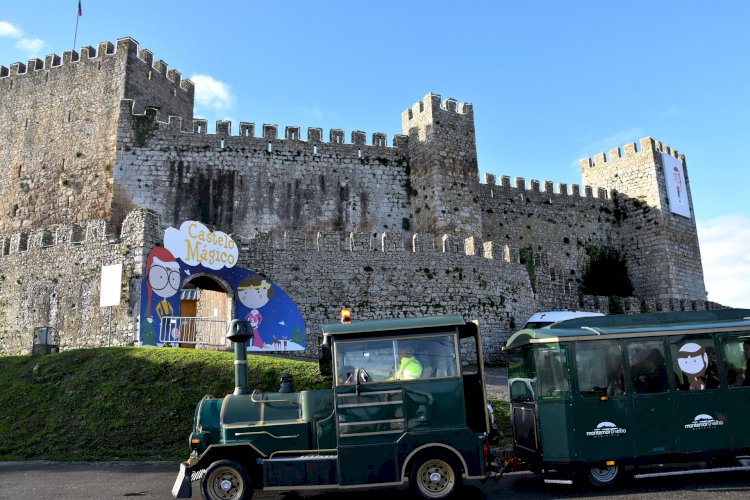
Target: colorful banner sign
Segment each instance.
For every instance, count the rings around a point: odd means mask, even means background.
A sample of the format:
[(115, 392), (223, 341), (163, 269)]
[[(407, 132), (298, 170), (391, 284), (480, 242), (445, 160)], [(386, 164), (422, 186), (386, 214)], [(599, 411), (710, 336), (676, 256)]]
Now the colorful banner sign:
[[(170, 228), (165, 231), (165, 247), (154, 247), (148, 256), (145, 276), (141, 286), (141, 313), (140, 344), (153, 346), (172, 345), (176, 346), (182, 343), (180, 328), (180, 290), (196, 275), (217, 277), (217, 281), (231, 287), (234, 300), (234, 318), (250, 321), (253, 332), (253, 340), (248, 342), (248, 351), (294, 351), (305, 350), (306, 340), (304, 321), (296, 305), (285, 292), (266, 277), (254, 271), (237, 266), (238, 258), (238, 247), (231, 237), (219, 231), (212, 231), (199, 222), (187, 221), (181, 224), (180, 229)], [(159, 331), (165, 328), (164, 323), (169, 324), (169, 332)], [(199, 337), (190, 341), (201, 343)]]

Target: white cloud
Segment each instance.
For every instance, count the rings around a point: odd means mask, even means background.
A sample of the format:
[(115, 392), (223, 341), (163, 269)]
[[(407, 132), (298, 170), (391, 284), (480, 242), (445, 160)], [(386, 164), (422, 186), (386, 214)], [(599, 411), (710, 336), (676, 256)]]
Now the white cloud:
[(41, 55), (43, 50), (45, 46), (45, 42), (40, 39), (36, 38), (32, 39), (28, 38), (23, 38), (16, 43), (16, 47), (21, 50), (25, 52), (30, 56), (37, 56)]
[(735, 307), (750, 307), (750, 233), (747, 229), (750, 225), (750, 218), (744, 215), (734, 214), (703, 221), (697, 223), (705, 281), (709, 300), (725, 305)]
[(190, 77), (195, 86), (195, 100), (198, 105), (218, 111), (224, 111), (230, 108), (233, 104), (235, 99), (229, 86), (225, 83), (215, 79), (209, 75), (197, 74)]
[(16, 26), (6, 21), (0, 21), (0, 37), (5, 37), (19, 39), (15, 45), (16, 48), (22, 51), (29, 57), (37, 57), (41, 55), (46, 45), (43, 40), (36, 38), (29, 38), (24, 36), (24, 32)]
[(0, 36), (6, 37), (17, 38), (23, 36), (23, 32), (17, 27), (10, 23), (6, 21), (0, 21)]

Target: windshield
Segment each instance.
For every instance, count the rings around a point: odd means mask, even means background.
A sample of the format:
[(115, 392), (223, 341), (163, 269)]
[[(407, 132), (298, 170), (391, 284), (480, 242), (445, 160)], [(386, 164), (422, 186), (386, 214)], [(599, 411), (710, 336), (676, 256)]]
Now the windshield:
[(383, 382), (387, 381), (453, 377), (458, 375), (456, 347), (454, 334), (429, 337), (349, 341), (336, 342), (336, 363), (337, 385), (354, 383), (354, 376), (357, 369), (365, 372), (361, 377), (360, 382)]

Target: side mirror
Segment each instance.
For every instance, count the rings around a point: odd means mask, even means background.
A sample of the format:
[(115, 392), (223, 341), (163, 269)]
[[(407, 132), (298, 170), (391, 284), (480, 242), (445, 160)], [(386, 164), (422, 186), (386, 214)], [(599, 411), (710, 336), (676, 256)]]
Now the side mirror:
[(510, 389), (510, 396), (511, 402), (517, 402), (519, 403), (533, 401), (533, 395), (528, 385), (524, 381), (516, 380), (511, 383)]
[(252, 328), (249, 322), (244, 320), (235, 319), (228, 324), (226, 338), (233, 342), (244, 342), (253, 337)]

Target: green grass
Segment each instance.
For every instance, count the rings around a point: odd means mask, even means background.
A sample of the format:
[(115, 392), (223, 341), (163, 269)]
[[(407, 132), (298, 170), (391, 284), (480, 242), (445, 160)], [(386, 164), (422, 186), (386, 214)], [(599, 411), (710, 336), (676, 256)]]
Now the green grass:
[[(0, 357), (0, 460), (180, 460), (186, 457), (195, 406), (205, 394), (222, 397), (234, 389), (233, 353), (182, 349), (100, 348), (70, 351), (36, 358), (26, 356)], [(281, 373), (292, 373), (297, 390), (330, 387), (331, 379), (320, 376), (316, 363), (249, 355), (249, 386), (268, 391), (278, 390)]]
[(503, 448), (509, 447), (512, 443), (512, 432), (510, 418), (510, 406), (509, 401), (496, 398), (488, 398), (488, 402), (492, 405), (495, 422), (498, 428), (497, 435), (493, 444), (498, 447)]
[[(27, 356), (0, 357), (0, 460), (65, 460), (86, 461), (119, 460), (137, 461), (148, 460), (182, 461), (188, 456), (187, 440), (191, 431), (195, 406), (206, 393), (220, 398), (234, 389), (233, 353), (186, 349), (99, 348), (77, 350), (34, 358)], [(330, 388), (332, 379), (319, 375), (317, 363), (250, 355), (248, 369), (249, 387), (269, 391), (277, 391), (281, 373), (293, 374), (297, 390)], [(507, 400), (492, 400), (499, 429), (499, 445), (508, 444), (510, 435)]]

